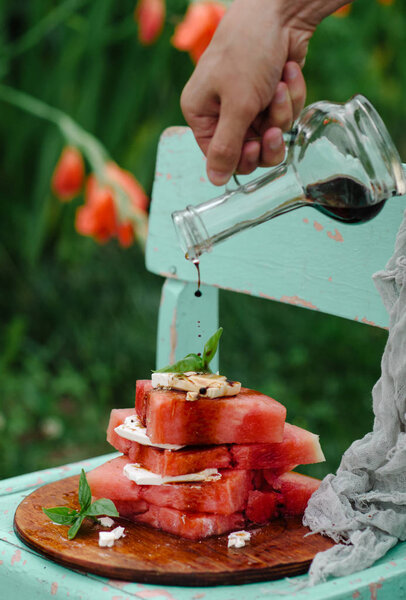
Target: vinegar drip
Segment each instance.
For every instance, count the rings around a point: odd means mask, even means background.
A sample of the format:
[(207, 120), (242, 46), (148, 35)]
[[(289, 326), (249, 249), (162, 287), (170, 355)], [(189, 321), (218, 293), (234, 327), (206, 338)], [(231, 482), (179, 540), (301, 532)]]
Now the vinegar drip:
[(195, 297), (201, 297), (202, 295), (202, 293), (200, 289), (201, 282), (200, 275), (200, 264), (199, 259), (195, 259), (192, 261), (195, 266), (197, 270), (198, 279), (197, 284), (197, 289), (195, 292)]

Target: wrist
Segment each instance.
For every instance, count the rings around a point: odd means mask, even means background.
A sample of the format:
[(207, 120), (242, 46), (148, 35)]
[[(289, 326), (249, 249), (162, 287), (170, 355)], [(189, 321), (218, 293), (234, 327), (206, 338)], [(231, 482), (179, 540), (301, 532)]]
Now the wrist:
[(314, 30), (317, 25), (326, 17), (330, 15), (338, 9), (349, 3), (348, 0), (270, 0), (273, 2), (283, 25), (305, 28)]

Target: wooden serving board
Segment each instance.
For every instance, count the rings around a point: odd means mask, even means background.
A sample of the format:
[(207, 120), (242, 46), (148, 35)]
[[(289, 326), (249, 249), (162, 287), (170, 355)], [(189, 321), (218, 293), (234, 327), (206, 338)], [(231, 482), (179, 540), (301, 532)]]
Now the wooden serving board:
[(115, 519), (116, 523), (125, 526), (125, 537), (117, 541), (113, 548), (100, 548), (98, 544), (98, 531), (107, 529), (86, 519), (76, 538), (70, 542), (67, 538), (67, 527), (53, 524), (42, 511), (42, 507), (67, 506), (78, 509), (77, 495), (79, 476), (73, 476), (38, 488), (21, 502), (15, 513), (14, 526), (16, 533), (25, 544), (63, 566), (84, 571), (111, 578), (141, 582), (188, 586), (202, 586), (249, 583), (296, 575), (306, 572), (315, 554), (332, 546), (332, 541), (319, 535), (304, 536), (308, 531), (301, 523), (301, 519), (277, 520), (265, 526), (251, 528), (251, 541), (241, 549), (227, 548), (227, 534), (199, 541), (192, 541), (122, 519)]

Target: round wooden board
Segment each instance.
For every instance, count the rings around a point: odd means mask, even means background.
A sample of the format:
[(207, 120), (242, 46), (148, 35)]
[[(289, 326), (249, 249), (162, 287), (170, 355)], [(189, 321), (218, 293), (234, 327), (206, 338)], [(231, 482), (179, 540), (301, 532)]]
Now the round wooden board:
[(305, 573), (315, 554), (332, 546), (332, 541), (319, 535), (304, 536), (308, 531), (301, 523), (301, 519), (277, 520), (265, 526), (251, 528), (251, 541), (241, 549), (227, 548), (227, 534), (199, 541), (192, 541), (122, 519), (115, 519), (116, 523), (125, 526), (125, 537), (117, 541), (113, 548), (100, 548), (98, 544), (98, 531), (107, 529), (86, 520), (74, 541), (67, 540), (67, 527), (53, 524), (42, 511), (42, 507), (67, 506), (77, 508), (78, 475), (40, 487), (21, 502), (16, 511), (14, 521), (15, 532), (23, 542), (48, 558), (65, 566), (111, 578), (141, 582), (188, 586), (202, 586), (249, 583)]

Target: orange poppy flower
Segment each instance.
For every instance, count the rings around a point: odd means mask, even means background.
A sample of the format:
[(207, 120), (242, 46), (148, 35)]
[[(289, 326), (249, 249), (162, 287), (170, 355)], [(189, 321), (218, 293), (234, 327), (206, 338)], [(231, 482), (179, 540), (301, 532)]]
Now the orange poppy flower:
[(80, 152), (76, 147), (66, 146), (63, 150), (53, 173), (51, 183), (51, 187), (54, 194), (62, 201), (67, 202), (79, 194), (83, 186), (85, 173), (84, 161)]
[(164, 25), (166, 10), (166, 5), (165, 0), (139, 0), (134, 12), (134, 18), (138, 25), (138, 37), (141, 43), (145, 45), (149, 45), (155, 42), (161, 33)]
[(184, 51), (188, 51), (193, 61), (197, 62), (209, 44), (219, 23), (226, 12), (226, 8), (223, 4), (216, 2), (193, 2), (189, 6), (183, 21), (176, 27), (174, 35), (172, 38), (172, 44), (178, 49)]
[[(85, 204), (78, 208), (76, 215), (76, 229), (80, 234), (90, 236), (100, 243), (106, 242), (116, 236), (121, 246), (126, 247), (130, 246), (134, 240), (134, 226), (132, 221), (128, 220), (119, 222), (115, 201), (115, 188), (107, 184), (103, 185), (99, 183), (94, 174), (88, 177), (85, 194)], [(106, 164), (105, 171), (107, 180), (117, 185), (123, 190), (130, 202), (129, 213), (131, 209), (145, 213), (148, 203), (148, 199), (142, 187), (131, 173), (122, 169), (114, 161)]]
[(344, 18), (348, 16), (352, 9), (352, 4), (348, 3), (338, 9), (333, 13), (332, 13), (334, 17), (340, 18)]

